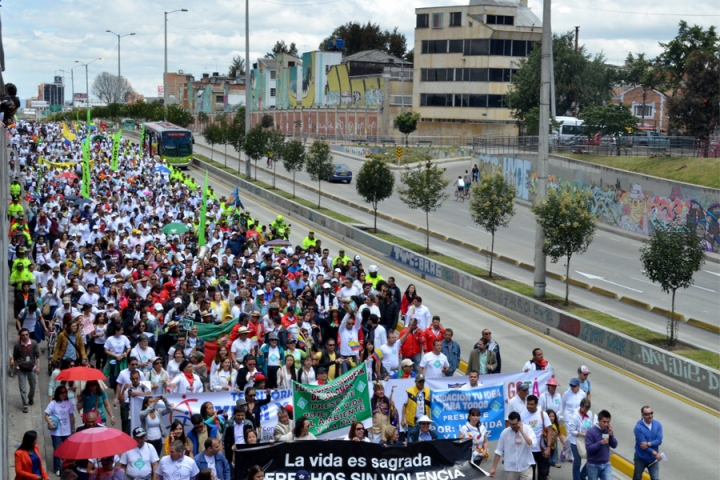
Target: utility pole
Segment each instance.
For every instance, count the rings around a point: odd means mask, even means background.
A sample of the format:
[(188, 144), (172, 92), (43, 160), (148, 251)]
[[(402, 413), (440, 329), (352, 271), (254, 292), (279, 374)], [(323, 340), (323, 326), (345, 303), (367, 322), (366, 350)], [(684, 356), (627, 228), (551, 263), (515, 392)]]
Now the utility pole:
[(167, 80), (168, 74), (167, 43), (167, 16), (172, 13), (179, 12), (188, 12), (188, 9), (180, 9), (168, 12), (164, 12), (164, 70), (163, 81), (164, 117), (164, 121), (167, 121), (168, 103), (169, 96), (168, 93), (168, 84)]
[[(549, 133), (550, 99), (550, 75), (552, 62), (551, 47), (552, 38), (551, 19), (551, 0), (544, 0), (543, 13), (542, 48), (540, 107), (537, 178), (537, 193), (535, 203), (543, 202), (547, 196)], [(540, 225), (536, 223), (534, 284), (533, 297), (538, 298), (545, 298), (546, 286), (546, 258), (543, 250), (545, 235)]]
[[(574, 90), (573, 101), (574, 108), (573, 112), (575, 117), (577, 117), (579, 110), (577, 95), (577, 91), (573, 85)], [(579, 30), (580, 26), (575, 26), (575, 54), (578, 54), (579, 50)]]
[(575, 26), (575, 53), (577, 54), (579, 50), (579, 30), (580, 26)]
[[(7, 146), (7, 142), (0, 142), (0, 189), (0, 209), (3, 213), (0, 217), (0, 231), (8, 233), (9, 223), (6, 214), (10, 195), (9, 190), (9, 176)], [(0, 387), (4, 393), (8, 391), (8, 360), (9, 356), (8, 339), (8, 327), (10, 320), (8, 316), (8, 307), (0, 309), (0, 322), (3, 326), (0, 330), (0, 355), (2, 368), (0, 368)], [(0, 425), (0, 448), (4, 452), (9, 452), (8, 439), (8, 409), (7, 394), (0, 396), (0, 414), (4, 420)], [(0, 278), (9, 279), (8, 252), (9, 239), (7, 235), (2, 235), (0, 242)], [(0, 304), (5, 306), (9, 305), (9, 289), (6, 284), (0, 291)], [(8, 473), (8, 455), (3, 455), (0, 471)], [(0, 124), (0, 136), (6, 138), (7, 132), (6, 128)], [(15, 158), (15, 164), (19, 164), (19, 159)]]
[(103, 58), (102, 57), (89, 61), (91, 62), (83, 63), (79, 61), (74, 62), (80, 64), (76, 66), (83, 66), (85, 67), (86, 75), (86, 94), (87, 96), (86, 101), (86, 105), (88, 109), (90, 109), (89, 96), (89, 91), (88, 70), (88, 65), (98, 60), (103, 60)]
[[(74, 100), (74, 80), (73, 69), (71, 68), (69, 72), (61, 69), (62, 70), (58, 70), (64, 73), (63, 74), (67, 73), (71, 73), (72, 94), (71, 101), (71, 107)], [(63, 76), (63, 92), (64, 90), (64, 74)], [(63, 106), (64, 104), (64, 97), (63, 99)]]
[[(250, 129), (250, 98), (252, 93), (250, 90), (250, 71), (251, 65), (250, 60), (249, 37), (249, 0), (245, 0), (245, 5), (246, 9), (245, 28), (246, 32), (245, 37), (246, 73), (245, 71), (245, 94), (246, 98), (245, 105), (245, 135), (247, 135)], [(250, 180), (252, 178), (251, 173), (251, 162), (250, 157), (246, 155), (246, 180)]]

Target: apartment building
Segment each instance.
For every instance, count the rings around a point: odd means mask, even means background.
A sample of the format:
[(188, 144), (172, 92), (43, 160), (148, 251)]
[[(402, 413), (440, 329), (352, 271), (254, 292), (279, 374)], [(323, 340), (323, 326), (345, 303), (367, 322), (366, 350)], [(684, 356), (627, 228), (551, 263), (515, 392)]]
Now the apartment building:
[(517, 127), (504, 100), (513, 74), (518, 68), (519, 61), (528, 55), (533, 48), (541, 46), (542, 22), (527, 6), (527, 0), (470, 0), (469, 5), (420, 8), (416, 9), (415, 50), (412, 103), (413, 111), (421, 113), (418, 135), (439, 136), (517, 135)]

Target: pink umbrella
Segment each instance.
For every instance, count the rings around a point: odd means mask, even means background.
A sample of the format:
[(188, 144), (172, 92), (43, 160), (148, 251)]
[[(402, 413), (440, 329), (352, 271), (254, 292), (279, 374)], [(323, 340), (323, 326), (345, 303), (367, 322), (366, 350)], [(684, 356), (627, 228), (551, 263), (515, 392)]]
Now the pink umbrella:
[(137, 447), (137, 443), (133, 438), (121, 431), (113, 428), (98, 427), (83, 430), (72, 435), (66, 440), (55, 450), (54, 455), (63, 459), (91, 459), (108, 457), (126, 452)]
[(98, 381), (102, 380), (106, 380), (106, 377), (100, 370), (83, 366), (75, 367), (64, 369), (57, 375), (56, 380), (59, 381), (90, 381), (94, 380)]

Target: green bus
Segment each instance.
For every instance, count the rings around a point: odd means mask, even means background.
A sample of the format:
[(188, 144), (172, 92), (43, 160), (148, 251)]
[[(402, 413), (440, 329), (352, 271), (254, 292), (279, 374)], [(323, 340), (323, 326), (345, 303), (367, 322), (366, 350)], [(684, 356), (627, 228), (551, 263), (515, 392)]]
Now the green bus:
[(184, 168), (188, 167), (192, 163), (193, 143), (193, 137), (191, 131), (168, 122), (148, 122), (143, 124), (144, 128), (144, 138), (142, 139), (144, 148), (151, 156), (158, 155), (172, 165), (177, 167)]
[(122, 120), (122, 126), (123, 130), (133, 130), (135, 129), (135, 125), (136, 123), (134, 119), (128, 118), (126, 118)]

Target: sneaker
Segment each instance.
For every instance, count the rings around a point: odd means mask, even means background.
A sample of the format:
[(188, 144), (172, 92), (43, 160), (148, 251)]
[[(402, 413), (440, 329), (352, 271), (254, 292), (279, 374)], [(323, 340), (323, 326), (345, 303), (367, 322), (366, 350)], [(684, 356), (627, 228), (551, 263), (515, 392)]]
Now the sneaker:
[(60, 470), (56, 470), (55, 475), (59, 477), (60, 477), (60, 472), (61, 474)]
[(29, 399), (29, 404), (30, 406), (34, 405), (34, 401), (32, 398), (30, 401)]
[(22, 408), (22, 412), (24, 413), (28, 413), (28, 408), (29, 407), (25, 406)]
[(555, 463), (551, 466), (558, 468), (559, 468), (563, 467), (558, 463)]

